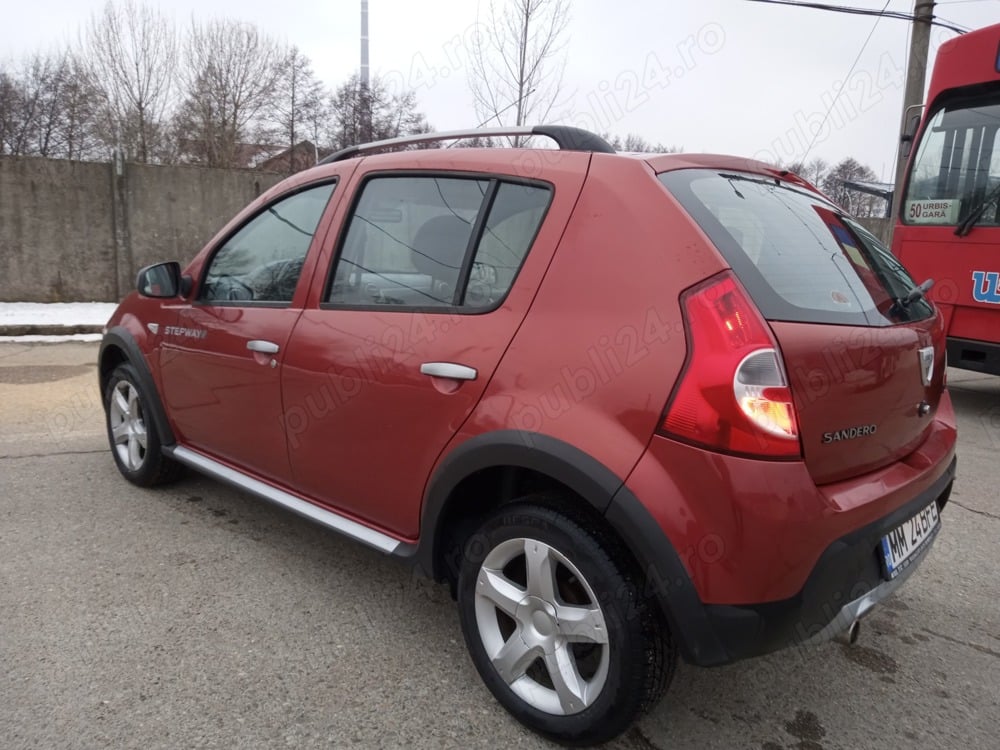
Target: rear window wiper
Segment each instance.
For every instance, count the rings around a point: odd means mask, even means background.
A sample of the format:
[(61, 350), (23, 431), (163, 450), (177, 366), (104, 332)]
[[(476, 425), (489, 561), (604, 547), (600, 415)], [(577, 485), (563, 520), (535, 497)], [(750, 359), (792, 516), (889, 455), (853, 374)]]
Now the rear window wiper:
[(988, 205), (1000, 197), (1000, 183), (985, 195), (983, 199), (972, 208), (963, 220), (956, 227), (954, 234), (961, 237), (968, 234), (984, 212)]
[(896, 305), (901, 308), (905, 308), (917, 300), (925, 298), (926, 294), (934, 285), (934, 280), (929, 278), (920, 284), (914, 287), (903, 297), (896, 300)]

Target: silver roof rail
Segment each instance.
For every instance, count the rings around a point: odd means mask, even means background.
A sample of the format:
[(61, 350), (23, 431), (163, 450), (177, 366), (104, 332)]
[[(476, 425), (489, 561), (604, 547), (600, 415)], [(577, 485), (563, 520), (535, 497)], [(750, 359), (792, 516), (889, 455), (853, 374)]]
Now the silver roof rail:
[(331, 154), (317, 163), (324, 164), (345, 160), (365, 153), (420, 143), (481, 137), (504, 136), (544, 136), (554, 140), (561, 150), (588, 151), (603, 153), (615, 153), (614, 148), (598, 135), (583, 129), (569, 126), (553, 125), (479, 128), (419, 134), (405, 136), (351, 146)]

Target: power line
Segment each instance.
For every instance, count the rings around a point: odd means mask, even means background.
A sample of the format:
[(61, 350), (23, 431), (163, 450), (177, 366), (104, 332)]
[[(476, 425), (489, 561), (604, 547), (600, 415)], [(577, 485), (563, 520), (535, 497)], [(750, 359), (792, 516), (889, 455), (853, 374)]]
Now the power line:
[[(749, 2), (754, 2), (789, 6), (814, 9), (856, 15), (874, 16), (880, 18), (890, 18), (912, 22), (918, 20), (913, 14), (899, 11), (878, 10), (846, 6), (832, 5), (824, 3), (795, 0), (745, 0)], [(942, 19), (931, 18), (930, 24), (946, 28), (959, 34), (966, 34), (970, 29)]]
[[(805, 163), (820, 134), (823, 130), (833, 109), (836, 105), (841, 95), (847, 86), (856, 67), (872, 38), (883, 16), (882, 14), (876, 14), (876, 19), (870, 31), (852, 64), (842, 84), (833, 98), (825, 114), (820, 126), (813, 135), (813, 137), (801, 161)], [(888, 6), (891, 0), (886, 0), (883, 10), (883, 14)]]
[[(956, 30), (960, 26), (955, 22), (940, 16), (934, 16), (932, 22), (931, 20), (932, 25), (936, 25), (941, 26), (950, 30)], [(967, 29), (964, 31), (959, 31), (955, 32), (963, 35), (972, 30), (966, 27), (960, 27)], [(940, 22), (935, 24), (935, 20)]]

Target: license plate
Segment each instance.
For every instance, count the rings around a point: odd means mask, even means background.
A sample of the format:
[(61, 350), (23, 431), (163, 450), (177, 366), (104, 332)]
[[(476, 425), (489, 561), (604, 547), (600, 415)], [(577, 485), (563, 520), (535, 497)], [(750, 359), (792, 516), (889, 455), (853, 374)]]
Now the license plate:
[(940, 518), (936, 502), (932, 502), (928, 506), (884, 536), (881, 541), (886, 573), (889, 579), (894, 578), (909, 565), (919, 551), (929, 543), (937, 533), (940, 527)]

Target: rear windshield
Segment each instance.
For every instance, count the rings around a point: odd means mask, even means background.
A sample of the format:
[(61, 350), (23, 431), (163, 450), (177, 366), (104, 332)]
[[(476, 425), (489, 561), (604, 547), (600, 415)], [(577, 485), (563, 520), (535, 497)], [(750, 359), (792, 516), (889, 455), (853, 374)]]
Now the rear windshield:
[(927, 318), (934, 313), (929, 303), (920, 298), (907, 304), (901, 302), (915, 286), (913, 279), (880, 241), (839, 209), (816, 194), (760, 175), (691, 169), (662, 173), (658, 178), (702, 228), (740, 278), (764, 316), (769, 320), (854, 325), (882, 326)]

